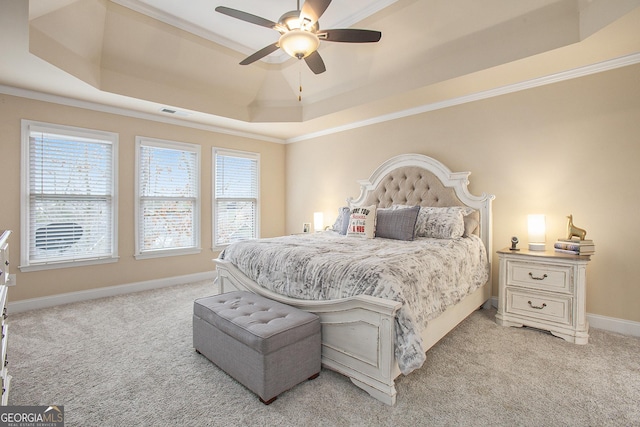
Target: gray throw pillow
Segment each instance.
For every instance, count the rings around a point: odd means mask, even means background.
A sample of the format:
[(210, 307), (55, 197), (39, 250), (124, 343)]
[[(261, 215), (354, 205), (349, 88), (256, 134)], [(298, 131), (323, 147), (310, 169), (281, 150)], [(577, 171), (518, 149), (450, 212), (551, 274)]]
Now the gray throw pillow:
[(416, 221), (420, 208), (418, 205), (413, 207), (402, 209), (379, 209), (377, 213), (376, 230), (376, 237), (386, 238), (400, 240), (409, 241), (413, 240)]

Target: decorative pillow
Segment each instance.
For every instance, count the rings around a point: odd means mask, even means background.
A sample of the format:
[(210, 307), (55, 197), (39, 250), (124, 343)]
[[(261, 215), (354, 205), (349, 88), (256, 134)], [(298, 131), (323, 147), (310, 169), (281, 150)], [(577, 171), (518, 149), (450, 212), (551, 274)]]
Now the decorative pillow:
[(476, 213), (475, 209), (471, 214), (464, 214), (463, 212), (464, 230), (463, 237), (468, 237), (473, 234), (478, 227), (479, 223), (478, 219), (472, 213)]
[(332, 228), (333, 231), (337, 232), (342, 235), (346, 235), (349, 224), (350, 215), (350, 211), (349, 207), (342, 207), (338, 209), (338, 216)]
[(465, 230), (464, 225), (463, 212), (467, 212), (470, 208), (462, 207), (422, 207), (421, 206), (416, 225), (415, 235), (420, 237), (443, 238), (457, 238), (463, 235)]
[(376, 223), (375, 236), (377, 237), (408, 241), (413, 240), (414, 236), (415, 226), (420, 207), (414, 206), (400, 209), (393, 209), (393, 207), (388, 209), (378, 209), (376, 213)]
[(372, 206), (355, 208), (351, 211), (348, 229), (347, 232), (347, 236), (373, 238), (375, 234), (376, 210), (376, 205), (370, 205)]

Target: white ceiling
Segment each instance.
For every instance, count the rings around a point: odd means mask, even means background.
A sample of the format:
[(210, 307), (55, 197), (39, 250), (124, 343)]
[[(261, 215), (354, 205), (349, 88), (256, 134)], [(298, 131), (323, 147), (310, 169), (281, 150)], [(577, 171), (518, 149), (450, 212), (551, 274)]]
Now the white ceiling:
[[(334, 0), (320, 20), (321, 28), (365, 28), (383, 31), (382, 41), (375, 44), (322, 43), (319, 51), (328, 69), (324, 74), (314, 76), (302, 62), (277, 53), (249, 66), (237, 65), (244, 57), (276, 40), (279, 33), (214, 12), (215, 6), (227, 6), (275, 21), (285, 12), (295, 9), (295, 0), (188, 0), (33, 0), (27, 1), (0, 0), (0, 92), (176, 123), (281, 142), (289, 142), (442, 107), (640, 61), (640, 0), (448, 0)], [(164, 106), (179, 112), (171, 116), (160, 112)], [(303, 83), (302, 102), (297, 101), (299, 83)]]
[[(218, 6), (226, 6), (276, 22), (286, 12), (297, 10), (297, 0), (233, 0), (213, 2), (209, 0), (190, 0), (186, 3), (173, 0), (111, 0), (116, 3), (212, 41), (247, 55), (247, 56), (271, 43), (277, 41), (279, 35), (276, 31), (241, 21), (213, 11)], [(337, 0), (331, 4), (321, 18), (320, 23), (322, 29), (339, 28), (347, 28), (398, 0)], [(265, 58), (266, 62), (280, 63), (290, 58), (285, 54), (277, 52)]]

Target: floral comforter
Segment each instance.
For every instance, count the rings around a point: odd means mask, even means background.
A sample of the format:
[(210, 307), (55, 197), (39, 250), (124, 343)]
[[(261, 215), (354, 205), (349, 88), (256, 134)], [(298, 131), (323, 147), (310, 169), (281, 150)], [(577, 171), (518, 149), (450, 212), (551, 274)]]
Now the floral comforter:
[(237, 242), (229, 246), (220, 254), (220, 258), (229, 261), (260, 286), (289, 297), (308, 300), (333, 300), (363, 294), (401, 302), (402, 306), (398, 312), (395, 329), (396, 345), (395, 354), (401, 373), (406, 374), (422, 366), (426, 358), (421, 339), (421, 332), (428, 322), (488, 281), (488, 265), (485, 247), (477, 236), (453, 239), (416, 238), (413, 242), (378, 238), (371, 239), (348, 237), (332, 232), (306, 234)]

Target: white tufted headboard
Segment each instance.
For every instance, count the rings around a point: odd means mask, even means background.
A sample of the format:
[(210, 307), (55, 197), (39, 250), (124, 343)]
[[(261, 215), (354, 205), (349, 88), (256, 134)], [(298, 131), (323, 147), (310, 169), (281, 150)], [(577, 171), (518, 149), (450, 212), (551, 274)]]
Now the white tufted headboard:
[(479, 226), (476, 232), (484, 243), (490, 261), (492, 252), (492, 202), (495, 196), (484, 193), (480, 196), (475, 196), (469, 193), (468, 188), (470, 172), (452, 172), (439, 161), (427, 156), (418, 154), (407, 154), (394, 157), (388, 160), (376, 169), (368, 180), (358, 181), (361, 187), (361, 193), (357, 199), (348, 198), (347, 202), (350, 208), (374, 205), (381, 208), (388, 207), (393, 204), (431, 206), (468, 206), (477, 210), (477, 218)]

